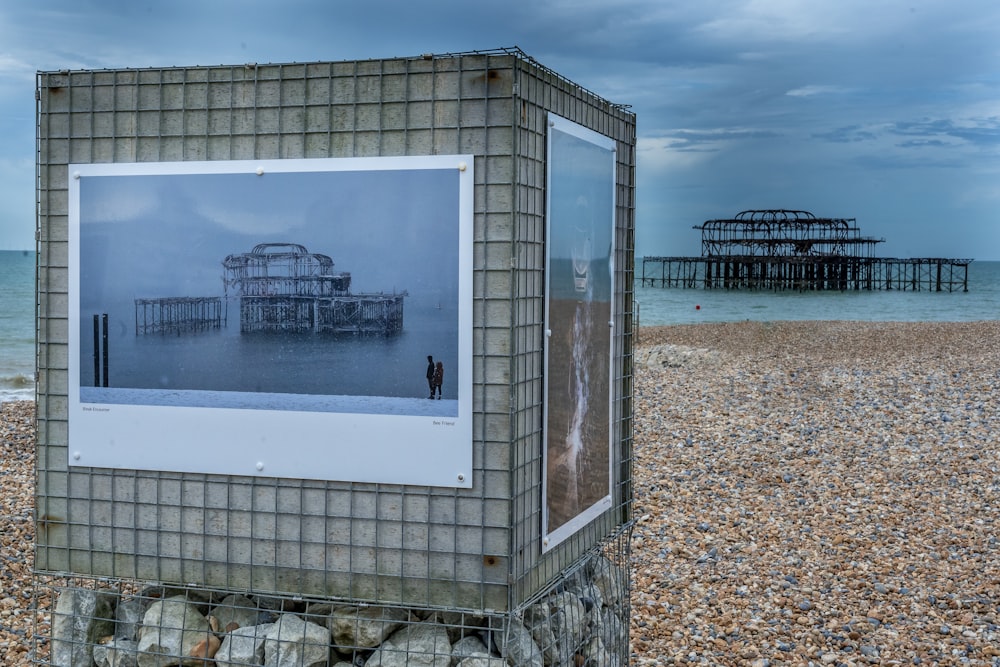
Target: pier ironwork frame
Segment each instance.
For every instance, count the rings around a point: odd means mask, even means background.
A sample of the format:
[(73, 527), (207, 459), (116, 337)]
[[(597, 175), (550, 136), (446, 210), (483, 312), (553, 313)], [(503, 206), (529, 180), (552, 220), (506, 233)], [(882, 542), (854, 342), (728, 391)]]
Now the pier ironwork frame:
[(647, 256), (642, 259), (641, 285), (651, 287), (793, 290), (835, 290), (968, 291), (968, 266), (972, 259), (875, 257), (875, 247), (885, 239), (862, 236), (854, 218), (819, 218), (807, 211), (772, 209), (742, 211), (733, 218), (709, 220), (692, 228), (702, 231), (702, 255), (698, 257), (670, 256)]
[(224, 282), (227, 298), (231, 288), (239, 300), (240, 333), (264, 331), (316, 332), (394, 335), (403, 331), (403, 307), (405, 292), (396, 294), (368, 293), (351, 294), (351, 273), (334, 271), (334, 262), (328, 255), (310, 252), (302, 245), (291, 243), (263, 243), (255, 246), (250, 252), (229, 255), (223, 261), (225, 272)]
[(885, 240), (862, 236), (854, 218), (818, 218), (808, 211), (774, 209), (742, 211), (733, 218), (709, 220), (693, 228), (702, 231), (702, 256), (707, 257), (721, 256), (732, 257), (846, 257), (860, 259), (873, 258), (875, 246)]
[(942, 292), (968, 291), (968, 269), (971, 259), (925, 258), (766, 258), (742, 256), (705, 258), (699, 257), (665, 257), (651, 256), (642, 258), (641, 283), (645, 287), (808, 291), (815, 290), (859, 291), (864, 290), (932, 291)]
[(334, 262), (328, 255), (310, 252), (302, 245), (290, 243), (263, 243), (257, 245), (249, 252), (229, 255), (222, 261), (226, 272), (224, 283), (227, 293), (231, 287), (239, 296), (258, 297), (281, 295), (304, 297), (319, 297), (346, 296), (350, 294), (351, 276), (346, 272), (334, 272)]
[(156, 334), (177, 334), (225, 328), (227, 318), (227, 312), (222, 297), (168, 297), (164, 298), (145, 298), (135, 299), (135, 335)]

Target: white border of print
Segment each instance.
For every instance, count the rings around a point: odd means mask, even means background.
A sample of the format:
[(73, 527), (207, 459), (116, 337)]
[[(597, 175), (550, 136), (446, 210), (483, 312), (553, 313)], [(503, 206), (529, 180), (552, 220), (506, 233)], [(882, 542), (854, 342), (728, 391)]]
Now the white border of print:
[[(466, 488), (472, 487), (472, 312), (474, 155), (380, 157), (152, 163), (80, 164), (69, 166), (69, 448), (69, 465), (93, 467)], [(367, 414), (82, 402), (80, 388), (80, 180), (96, 176), (257, 173), (446, 169), (459, 171), (459, 257), (458, 368), (453, 376), (458, 388), (458, 417)]]
[[(615, 377), (614, 341), (615, 333), (613, 321), (608, 321), (611, 327), (610, 346), (608, 351), (609, 363), (609, 386), (592, 388), (599, 394), (605, 392), (608, 403), (608, 448), (607, 475), (608, 493), (587, 507), (579, 507), (579, 513), (553, 529), (550, 525), (548, 497), (549, 486), (552, 481), (549, 477), (550, 436), (547, 416), (543, 439), (542, 529), (542, 553), (547, 552), (576, 533), (605, 512), (612, 508), (614, 484), (615, 440), (613, 394), (611, 383)], [(547, 117), (549, 131), (547, 135), (546, 240), (550, 238), (552, 224), (566, 224), (567, 221), (556, 221), (552, 219), (552, 175), (553, 161), (552, 136), (555, 131), (564, 133), (608, 151), (608, 158), (611, 162), (610, 179), (607, 185), (610, 191), (610, 209), (607, 221), (611, 231), (611, 247), (609, 251), (609, 269), (611, 280), (610, 297), (612, 310), (608, 316), (613, 319), (613, 307), (617, 286), (613, 263), (615, 254), (616, 189), (617, 147), (615, 140), (550, 112)], [(552, 335), (549, 302), (551, 291), (549, 284), (551, 277), (551, 249), (546, 253), (545, 346), (546, 370), (549, 362), (549, 342)], [(545, 409), (547, 413), (551, 401), (548, 370), (544, 382)]]

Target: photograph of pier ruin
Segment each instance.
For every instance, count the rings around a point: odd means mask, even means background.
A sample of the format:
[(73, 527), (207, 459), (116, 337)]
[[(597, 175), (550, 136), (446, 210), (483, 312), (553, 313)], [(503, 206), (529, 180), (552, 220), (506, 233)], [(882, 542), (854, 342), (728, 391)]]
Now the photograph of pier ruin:
[(693, 228), (700, 230), (702, 254), (698, 257), (647, 256), (642, 259), (641, 285), (652, 287), (763, 290), (833, 290), (968, 291), (968, 267), (972, 259), (876, 257), (874, 248), (885, 239), (862, 236), (854, 218), (820, 218), (807, 211), (779, 209), (742, 211), (733, 218), (709, 220)]
[[(76, 297), (80, 317), (74, 329), (79, 394), (86, 402), (195, 407), (230, 407), (377, 414), (456, 414), (460, 358), (460, 286), (472, 280), (460, 272), (459, 170), (450, 167), (355, 169), (354, 164), (331, 161), (288, 164), (284, 161), (261, 174), (245, 169), (202, 174), (202, 165), (182, 165), (193, 172), (161, 173), (163, 168), (81, 178)], [(443, 362), (446, 373), (439, 407), (428, 407), (425, 367), (428, 354)]]
[[(351, 293), (351, 273), (334, 270), (334, 262), (329, 255), (309, 252), (303, 245), (291, 243), (260, 243), (247, 252), (228, 255), (223, 261), (225, 297), (233, 296), (238, 300), (240, 332), (317, 332), (322, 333), (396, 335), (403, 331), (403, 304), (406, 293)], [(135, 334), (173, 333), (177, 334), (225, 327), (228, 314), (219, 296), (142, 298), (135, 300)]]

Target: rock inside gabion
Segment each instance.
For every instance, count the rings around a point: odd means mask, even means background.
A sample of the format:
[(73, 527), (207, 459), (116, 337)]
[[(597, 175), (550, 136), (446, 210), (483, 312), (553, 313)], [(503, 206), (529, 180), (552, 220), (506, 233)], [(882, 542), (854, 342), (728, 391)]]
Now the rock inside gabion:
[(218, 667), (259, 664), (268, 667), (359, 666), (476, 667), (572, 665), (582, 664), (623, 667), (627, 660), (626, 570), (597, 554), (588, 555), (571, 576), (557, 581), (546, 595), (511, 614), (483, 615), (370, 605), (352, 605), (297, 601), (211, 591), (150, 586), (135, 595), (72, 586), (59, 590), (52, 642), (56, 664), (90, 665), (91, 655), (97, 667), (151, 667), (202, 666), (210, 659)]

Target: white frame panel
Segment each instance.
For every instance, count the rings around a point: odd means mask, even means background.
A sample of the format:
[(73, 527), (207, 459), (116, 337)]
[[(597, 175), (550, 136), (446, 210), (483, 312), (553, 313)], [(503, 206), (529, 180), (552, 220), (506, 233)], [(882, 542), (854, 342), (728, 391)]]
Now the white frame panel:
[[(69, 165), (69, 465), (94, 467), (467, 488), (472, 486), (472, 393), (473, 155), (91, 164)], [(449, 381), (457, 388), (457, 401), (446, 414), (417, 414), (442, 409), (421, 397), (428, 407), (402, 407), (389, 400), (359, 412), (337, 404), (338, 397), (293, 396), (294, 409), (259, 409), (261, 394), (233, 392), (221, 408), (201, 401), (196, 392), (181, 392), (172, 405), (167, 398), (134, 398), (143, 389), (113, 390), (99, 402), (89, 401), (81, 390), (81, 369), (84, 364), (81, 337), (81, 224), (86, 225), (90, 212), (81, 210), (81, 190), (91, 178), (126, 177), (123, 184), (180, 175), (248, 174), (265, 179), (270, 175), (388, 171), (399, 172), (401, 180), (418, 170), (453, 170), (458, 175), (457, 196), (450, 221), (457, 224), (456, 266), (436, 267), (440, 271), (457, 271), (458, 299), (456, 329), (459, 367), (446, 369)], [(372, 226), (372, 234), (385, 234), (394, 221), (383, 220)], [(128, 208), (131, 188), (123, 187), (121, 205)], [(391, 232), (380, 240), (386, 244), (402, 243)], [(360, 191), (357, 198), (381, 197), (389, 194)], [(422, 374), (424, 359), (413, 361)]]
[[(546, 261), (544, 410), (546, 417), (543, 431), (542, 552), (546, 552), (573, 535), (613, 506), (615, 446), (612, 384), (615, 378), (613, 305), (617, 287), (613, 265), (616, 213), (616, 141), (557, 115), (548, 113), (546, 192)], [(598, 314), (594, 321), (581, 324), (578, 306), (575, 321), (569, 322), (553, 308), (559, 283), (554, 282), (554, 254), (566, 249), (554, 247), (554, 232), (565, 234), (570, 227), (575, 227), (572, 233), (586, 240), (571, 254), (581, 253), (588, 266), (579, 270), (574, 262), (574, 285), (581, 303), (586, 302), (593, 306), (583, 320)], [(583, 388), (589, 395), (566, 398), (569, 392), (553, 385), (553, 377), (563, 377), (554, 365), (554, 340), (577, 347), (570, 357), (599, 372), (607, 370), (606, 382), (593, 383), (575, 368), (565, 371), (576, 376), (569, 381), (579, 390)], [(606, 154), (607, 163), (600, 165), (574, 159), (564, 160), (552, 146), (555, 133), (562, 133)], [(585, 450), (600, 452), (603, 443), (594, 441), (586, 435), (596, 431), (607, 436), (606, 493), (597, 496), (592, 489), (602, 487), (603, 480), (594, 479), (591, 465), (602, 466)], [(589, 338), (605, 326), (608, 333), (608, 348), (580, 350), (589, 346)], [(554, 424), (563, 425), (556, 413), (573, 410), (569, 433), (553, 433)], [(588, 211), (590, 230), (581, 232), (579, 210), (569, 211), (570, 198), (578, 209)], [(603, 285), (606, 290), (601, 299), (593, 299), (588, 287), (588, 282)], [(593, 188), (595, 178), (606, 177), (607, 191), (602, 193)], [(568, 503), (570, 516), (563, 507), (561, 517), (555, 517), (552, 508), (562, 502)], [(588, 426), (600, 413), (607, 409), (606, 422)], [(608, 248), (594, 248), (593, 240), (608, 240)], [(575, 440), (579, 453), (570, 453), (568, 442)], [(607, 270), (607, 283), (595, 273), (599, 270)], [(573, 192), (557, 192), (568, 181)], [(565, 273), (564, 257), (560, 268)]]

